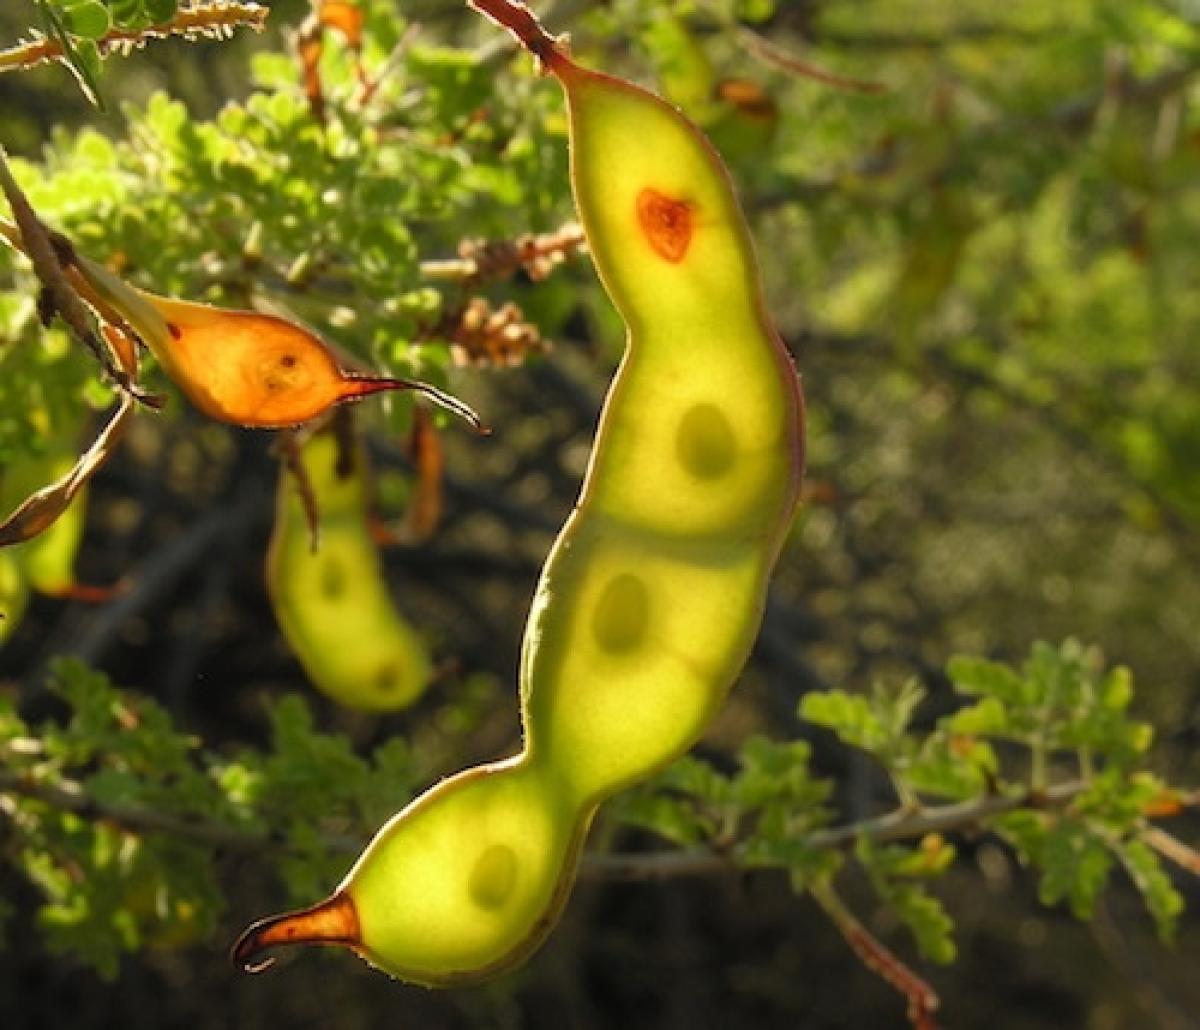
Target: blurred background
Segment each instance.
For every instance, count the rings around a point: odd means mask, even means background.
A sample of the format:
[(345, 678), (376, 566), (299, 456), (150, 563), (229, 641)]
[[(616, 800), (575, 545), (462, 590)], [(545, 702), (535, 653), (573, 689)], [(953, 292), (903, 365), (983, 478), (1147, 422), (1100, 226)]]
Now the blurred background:
[[(809, 740), (847, 821), (886, 810), (879, 774), (794, 714), (805, 691), (919, 679), (932, 693), (928, 722), (951, 706), (944, 663), (957, 652), (1019, 661), (1035, 640), (1083, 639), (1135, 673), (1137, 714), (1157, 727), (1154, 766), (1173, 783), (1200, 781), (1200, 353), (1195, 241), (1200, 235), (1200, 4), (1190, 0), (688, 0), (534, 4), (583, 60), (660, 90), (703, 125), (728, 159), (759, 245), (771, 311), (802, 372), (809, 405), (806, 502), (779, 563), (759, 645), (732, 697), (698, 750), (718, 762), (750, 733)], [(550, 232), (571, 218), (560, 100), (489, 27), (451, 0), (366, 1), (365, 66), (379, 69), (410, 23), (423, 49), (402, 53), (368, 128), (398, 154), (369, 168), (394, 190), (360, 218), (380, 223), (393, 208), (404, 255), (361, 282), (292, 274), (343, 214), (329, 184), (292, 223), (281, 199), (217, 174), (223, 153), (205, 136), (192, 156), (139, 164), (170, 117), (159, 91), (179, 100), (187, 124), (215, 123), (250, 147), (285, 147), (246, 128), (269, 109), (252, 94), (291, 97), (290, 118), (309, 120), (292, 38), (309, 4), (273, 2), (265, 32), (219, 41), (160, 40), (104, 64), (100, 112), (59, 64), (0, 76), (0, 142), (20, 158), (32, 200), (97, 258), (122, 252), (129, 277), (164, 293), (231, 297), (251, 279), (346, 346), (427, 372), (469, 399), (495, 430), (486, 439), (444, 423), (444, 514), (429, 539), (383, 550), (397, 604), (431, 644), (439, 679), (412, 709), (385, 717), (347, 712), (313, 691), (279, 633), (262, 580), (279, 467), (270, 435), (216, 427), (173, 396), (165, 417), (141, 417), (92, 487), (78, 579), (130, 588), (100, 605), (36, 595), (0, 652), (0, 684), (34, 723), (56, 709), (39, 691), (51, 658), (68, 653), (161, 703), (206, 751), (264, 742), (264, 704), (288, 691), (305, 694), (319, 728), (345, 734), (362, 754), (397, 735), (409, 741), (424, 782), (520, 746), (513, 683), (524, 616), (544, 554), (576, 497), (601, 401), (623, 340), (584, 256), (572, 255), (550, 276), (454, 286), (421, 281), (421, 261), (456, 258), (461, 240)], [(580, 882), (556, 933), (524, 968), (482, 987), (431, 992), (390, 982), (348, 957), (307, 952), (256, 979), (232, 971), (224, 951), (238, 929), (285, 897), (259, 855), (222, 857), (223, 906), (215, 929), (178, 947), (164, 940), (122, 957), (112, 979), (48, 949), (38, 927), (36, 888), (9, 867), (0, 876), (9, 917), (0, 981), (0, 1023), (9, 1027), (760, 1027), (904, 1026), (903, 1003), (856, 960), (816, 907), (772, 872), (639, 883)], [(867, 924), (935, 984), (950, 1028), (1200, 1026), (1200, 920), (1186, 915), (1174, 946), (1161, 945), (1132, 890), (1118, 880), (1090, 924), (1038, 903), (1035, 881), (994, 838), (957, 840), (961, 859), (937, 891), (957, 921), (958, 962), (929, 967), (866, 889), (846, 891)], [(517, 306), (541, 339), (517, 367), (452, 360), (454, 289)], [(367, 418), (383, 516), (399, 520), (414, 492), (406, 407)], [(29, 278), (0, 264), (4, 344), (31, 337)], [(322, 58), (332, 134), (354, 81), (348, 49), (335, 39)], [(33, 2), (0, 8), (0, 48), (40, 23)], [(269, 226), (261, 264), (244, 262), (253, 221)], [(778, 50), (848, 81), (830, 84), (798, 72)], [(201, 197), (226, 189), (248, 207), (213, 211)], [(442, 50), (485, 61), (482, 87)], [(428, 354), (412, 356), (425, 304)], [(389, 293), (411, 298), (398, 313), (383, 310)], [(376, 258), (365, 234), (357, 252), (364, 267)], [(1200, 885), (1176, 881), (1194, 909)]]

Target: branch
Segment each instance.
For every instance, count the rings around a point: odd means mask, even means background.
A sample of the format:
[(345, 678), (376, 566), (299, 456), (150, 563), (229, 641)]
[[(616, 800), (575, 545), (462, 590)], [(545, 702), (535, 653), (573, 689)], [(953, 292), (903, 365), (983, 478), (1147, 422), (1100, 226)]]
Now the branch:
[(940, 1006), (939, 998), (933, 988), (868, 930), (847, 908), (831, 887), (827, 885), (813, 887), (811, 894), (833, 923), (851, 949), (865, 966), (906, 999), (908, 1019), (914, 1030), (936, 1030), (935, 1014)]
[(67, 282), (60, 258), (45, 226), (34, 210), (12, 174), (4, 147), (0, 143), (0, 188), (8, 200), (21, 240), (21, 247), (29, 258), (35, 274), (48, 293), (55, 312), (59, 314), (79, 339), (84, 342), (114, 379), (121, 383), (121, 374), (111, 365), (97, 335), (88, 312), (78, 295)]
[[(1051, 406), (1025, 395), (1017, 388), (977, 367), (969, 366), (953, 359), (946, 350), (932, 350), (925, 356), (936, 371), (959, 384), (991, 392), (1016, 409), (1024, 413), (1077, 452), (1091, 459), (1098, 467), (1121, 483), (1141, 493), (1153, 505), (1181, 554), (1193, 567), (1200, 568), (1200, 551), (1190, 517), (1151, 480), (1135, 471), (1088, 426), (1079, 424), (1063, 413), (1061, 405)], [(1007, 348), (997, 342), (996, 353), (1003, 353)], [(1064, 393), (1073, 391), (1074, 384), (1066, 383)]]
[(963, 23), (940, 33), (929, 33), (898, 31), (847, 32), (821, 28), (810, 41), (815, 45), (867, 50), (938, 49), (962, 43), (999, 41), (1009, 43), (1035, 43), (1043, 41), (1052, 34), (1049, 30), (1035, 30), (1003, 25)]
[[(170, 833), (186, 839), (246, 852), (276, 848), (287, 842), (278, 833), (238, 828), (225, 823), (161, 812), (147, 807), (104, 802), (89, 796), (83, 785), (66, 779), (56, 786), (38, 782), (25, 773), (0, 771), (0, 793), (32, 798), (92, 820), (111, 822), (133, 832)], [(901, 810), (887, 815), (809, 834), (805, 840), (812, 848), (839, 848), (852, 845), (861, 835), (883, 843), (977, 827), (1002, 814), (1023, 807), (1056, 809), (1068, 806), (1088, 785), (1082, 781), (1070, 781), (1037, 793), (1027, 790), (1015, 795), (993, 795), (952, 804), (913, 810)], [(699, 849), (638, 854), (586, 854), (580, 875), (589, 880), (650, 880), (710, 875), (744, 871), (736, 862), (736, 853)], [(354, 853), (362, 843), (352, 836), (340, 835), (325, 839), (332, 852)]]
[(41, 783), (24, 773), (0, 772), (0, 796), (14, 795), (41, 801), (61, 811), (70, 812), (88, 821), (112, 823), (134, 833), (165, 833), (185, 839), (238, 851), (258, 851), (274, 845), (270, 834), (260, 831), (238, 829), (219, 822), (177, 815), (148, 808), (101, 801), (91, 797), (83, 786), (76, 782), (64, 781), (57, 785)]
[(543, 279), (565, 258), (587, 247), (582, 226), (571, 220), (553, 232), (540, 234), (524, 233), (514, 239), (493, 241), (485, 240), (462, 240), (459, 245), (459, 257), (451, 259), (427, 260), (420, 263), (421, 277), (431, 280), (449, 280), (469, 283), (506, 279), (522, 269), (535, 281)]
[[(162, 408), (163, 398), (146, 392), (137, 382), (138, 372), (134, 336), (122, 317), (107, 304), (81, 275), (77, 266), (78, 258), (69, 239), (47, 228), (30, 204), (11, 173), (4, 147), (0, 143), (0, 190), (8, 200), (15, 222), (0, 218), (0, 237), (29, 260), (49, 302), (48, 315), (42, 316), (47, 325), (52, 314), (58, 314), (82, 343), (93, 353), (106, 375), (124, 395), (154, 409)], [(118, 347), (109, 337), (107, 345), (102, 345), (85, 303), (85, 299), (114, 332), (129, 340), (128, 349)]]
[(862, 80), (830, 72), (816, 65), (793, 56), (760, 34), (742, 25), (737, 31), (737, 39), (752, 56), (790, 75), (809, 78), (837, 89), (852, 92), (875, 94), (886, 92), (887, 87), (877, 82)]
[[(191, 40), (205, 38), (228, 39), (236, 28), (247, 26), (258, 32), (262, 32), (269, 12), (266, 7), (234, 0), (203, 0), (191, 7), (182, 9), (168, 22), (135, 30), (114, 29), (95, 42), (102, 55), (117, 51), (124, 53), (143, 46), (150, 40), (178, 36)], [(0, 73), (31, 68), (45, 62), (61, 60), (66, 56), (61, 41), (39, 36), (0, 51)]]
[[(912, 809), (903, 808), (886, 815), (808, 834), (803, 841), (813, 849), (837, 849), (851, 846), (862, 836), (879, 844), (920, 838), (932, 833), (947, 833), (980, 827), (996, 817), (1020, 808), (1059, 809), (1069, 806), (1090, 785), (1079, 779), (1036, 791), (1027, 789), (1017, 794), (991, 795), (950, 804)], [(637, 854), (591, 854), (587, 858), (583, 873), (592, 879), (639, 880), (711, 875), (745, 871), (738, 862), (736, 850), (721, 853), (708, 848), (683, 851)]]

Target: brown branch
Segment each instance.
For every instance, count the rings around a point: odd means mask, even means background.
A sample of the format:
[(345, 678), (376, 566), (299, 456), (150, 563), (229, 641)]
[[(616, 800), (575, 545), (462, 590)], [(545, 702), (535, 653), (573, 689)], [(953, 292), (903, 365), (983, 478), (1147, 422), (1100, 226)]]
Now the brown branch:
[(5, 148), (0, 143), (0, 187), (7, 198), (21, 239), (21, 247), (31, 262), (35, 274), (47, 292), (54, 311), (59, 314), (79, 339), (91, 350), (115, 381), (121, 382), (127, 379), (109, 360), (83, 301), (67, 282), (59, 254), (48, 231), (30, 204), (10, 171)]
[(814, 886), (810, 893), (829, 917), (860, 961), (906, 999), (908, 1019), (914, 1030), (937, 1030), (935, 1014), (940, 1005), (939, 997), (931, 986), (869, 931), (847, 908), (831, 887), (827, 885)]
[(231, 532), (250, 516), (256, 499), (248, 489), (228, 506), (212, 510), (147, 555), (129, 578), (130, 587), (124, 594), (106, 606), (90, 620), (85, 631), (70, 642), (66, 652), (94, 665), (112, 642), (118, 630), (126, 619), (150, 607), (186, 573), (204, 559), (225, 534)]
[[(78, 257), (69, 239), (59, 232), (51, 230), (42, 222), (15, 181), (7, 164), (4, 148), (0, 144), (0, 190), (8, 198), (15, 222), (0, 217), (0, 238), (29, 259), (35, 275), (42, 284), (48, 314), (57, 313), (94, 355), (108, 378), (126, 395), (150, 408), (162, 408), (165, 398), (144, 391), (137, 381), (136, 334), (121, 315), (101, 297), (80, 272)], [(105, 328), (125, 338), (126, 346), (120, 347), (106, 336), (102, 345), (84, 301), (108, 324)]]
[[(838, 849), (850, 847), (862, 836), (880, 844), (920, 838), (932, 833), (947, 833), (980, 827), (999, 816), (1020, 808), (1059, 809), (1069, 806), (1090, 785), (1080, 779), (1048, 787), (1041, 792), (1026, 790), (1016, 794), (997, 794), (944, 805), (911, 809), (903, 808), (885, 815), (807, 834), (803, 842), (815, 849)], [(708, 848), (683, 851), (642, 854), (589, 854), (585, 873), (593, 878), (636, 880), (708, 875), (743, 871), (736, 852), (718, 852)]]
[(881, 83), (857, 79), (830, 72), (811, 63), (802, 60), (787, 52), (757, 32), (743, 26), (738, 29), (737, 38), (746, 50), (754, 57), (790, 75), (808, 78), (834, 88), (847, 91), (871, 94), (887, 92), (887, 87)]
[(1195, 876), (1200, 876), (1200, 851), (1193, 847), (1182, 842), (1161, 828), (1153, 826), (1148, 826), (1140, 832), (1141, 839), (1156, 852), (1182, 869)]
[(967, 42), (989, 42), (1034, 43), (1043, 41), (1052, 34), (1046, 30), (1030, 30), (1013, 26), (968, 23), (951, 27), (941, 33), (924, 33), (880, 30), (869, 32), (845, 32), (823, 28), (813, 36), (814, 44), (850, 49), (877, 50), (936, 49)]
[[(1105, 472), (1127, 487), (1139, 492), (1152, 504), (1180, 553), (1193, 567), (1200, 568), (1200, 549), (1190, 517), (1150, 479), (1134, 470), (1086, 425), (1080, 423), (1065, 414), (1061, 405), (1048, 405), (978, 367), (967, 365), (955, 360), (944, 350), (930, 350), (926, 357), (936, 372), (956, 383), (990, 392), (1023, 413), (1077, 452), (1086, 456)], [(1009, 349), (1003, 340), (995, 342), (995, 353), (1003, 353)], [(1066, 392), (1070, 392), (1076, 385), (1068, 383)]]
[(506, 29), (523, 48), (536, 58), (540, 68), (548, 70), (565, 59), (565, 41), (548, 33), (534, 12), (521, 0), (467, 0), (468, 6), (483, 15), (499, 27)]
[[(269, 9), (254, 3), (237, 2), (233, 0), (208, 0), (180, 10), (171, 20), (162, 24), (135, 30), (114, 29), (95, 42), (102, 54), (118, 51), (123, 53), (144, 46), (148, 41), (176, 36), (191, 40), (203, 38), (229, 38), (236, 28), (249, 27), (257, 32), (263, 31)], [(44, 62), (62, 60), (65, 56), (62, 43), (58, 40), (40, 36), (0, 51), (0, 73), (31, 68)]]
[(422, 277), (431, 280), (449, 280), (475, 284), (482, 281), (504, 280), (522, 269), (535, 281), (546, 278), (559, 263), (586, 247), (586, 241), (581, 224), (568, 221), (554, 232), (538, 234), (527, 233), (510, 240), (464, 240), (460, 242), (458, 258), (422, 261), (419, 267)]

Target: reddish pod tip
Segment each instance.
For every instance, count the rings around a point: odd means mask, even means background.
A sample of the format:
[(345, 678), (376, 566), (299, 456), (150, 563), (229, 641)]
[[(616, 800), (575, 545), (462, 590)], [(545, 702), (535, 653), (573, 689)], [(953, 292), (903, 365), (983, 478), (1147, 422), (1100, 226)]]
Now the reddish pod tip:
[(339, 893), (310, 908), (265, 918), (254, 923), (243, 932), (231, 950), (231, 961), (246, 973), (260, 973), (271, 967), (275, 960), (272, 956), (258, 958), (264, 951), (278, 946), (298, 944), (326, 944), (354, 947), (362, 942), (357, 914), (353, 901), (345, 893)]
[(456, 397), (427, 383), (399, 378), (347, 376), (343, 379), (339, 396), (340, 401), (353, 400), (379, 392), (395, 390), (410, 390), (420, 394), (439, 406), (465, 420), (481, 435), (489, 434), (490, 430), (471, 407)]

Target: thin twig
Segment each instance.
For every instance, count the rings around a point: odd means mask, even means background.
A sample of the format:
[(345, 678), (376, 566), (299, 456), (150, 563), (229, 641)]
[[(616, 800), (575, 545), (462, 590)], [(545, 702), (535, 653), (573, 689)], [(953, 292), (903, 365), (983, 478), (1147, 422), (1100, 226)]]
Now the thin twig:
[(790, 75), (808, 78), (828, 86), (845, 91), (873, 94), (886, 93), (887, 87), (881, 83), (863, 80), (830, 72), (811, 63), (800, 59), (784, 50), (760, 34), (742, 25), (737, 32), (738, 40), (752, 56)]
[[(902, 808), (885, 815), (811, 833), (804, 837), (804, 844), (818, 850), (846, 848), (863, 836), (879, 844), (920, 838), (932, 833), (946, 833), (980, 827), (996, 817), (1020, 808), (1058, 809), (1066, 807), (1089, 786), (1084, 781), (1077, 780), (1051, 786), (1043, 792), (1024, 791), (1016, 794), (989, 795), (965, 801), (913, 810)], [(736, 850), (728, 853), (704, 849), (641, 854), (590, 855), (586, 872), (598, 879), (655, 879), (722, 874), (741, 870)]]
[(12, 174), (4, 147), (0, 143), (0, 187), (7, 198), (22, 241), (22, 248), (30, 260), (35, 274), (50, 296), (54, 308), (80, 340), (85, 343), (116, 382), (124, 382), (127, 378), (113, 366), (98, 336), (88, 311), (82, 301), (66, 280), (65, 273), (48, 231), (34, 210)]
[(1029, 30), (1013, 26), (981, 24), (963, 24), (948, 28), (944, 33), (926, 33), (901, 31), (843, 32), (823, 28), (813, 39), (814, 44), (850, 49), (877, 50), (936, 49), (963, 43), (983, 42), (1032, 43), (1043, 41), (1051, 36), (1052, 30)]
[(1161, 828), (1154, 826), (1147, 826), (1140, 833), (1141, 839), (1156, 852), (1182, 869), (1195, 876), (1200, 876), (1200, 851), (1193, 847), (1182, 842)]
[(388, 78), (401, 68), (408, 53), (421, 30), (421, 26), (415, 21), (407, 25), (398, 41), (382, 64), (367, 78), (360, 81), (355, 93), (350, 100), (348, 106), (351, 111), (366, 111), (378, 94), (379, 88)]
[[(238, 27), (249, 27), (257, 32), (263, 31), (269, 9), (254, 3), (244, 3), (233, 0), (211, 0), (180, 9), (171, 20), (162, 24), (134, 30), (114, 29), (95, 42), (101, 53), (123, 52), (143, 46), (149, 41), (177, 35), (189, 40), (203, 38), (229, 38)], [(0, 51), (0, 73), (28, 69), (44, 62), (64, 59), (65, 54), (61, 40), (39, 37)]]
[[(483, 280), (498, 280), (506, 278), (523, 268), (534, 278), (544, 278), (552, 267), (555, 258), (569, 256), (587, 246), (581, 224), (572, 221), (564, 224), (556, 231), (537, 235), (525, 234), (513, 240), (493, 241), (463, 241), (458, 258), (421, 261), (419, 268), (422, 278), (433, 280), (448, 280), (474, 283)], [(537, 274), (544, 264), (544, 274)]]
[(812, 887), (811, 894), (839, 931), (851, 949), (864, 965), (905, 998), (908, 1004), (907, 1016), (914, 1030), (937, 1030), (935, 1014), (940, 1005), (939, 997), (930, 985), (868, 930), (848, 909), (829, 884)]

